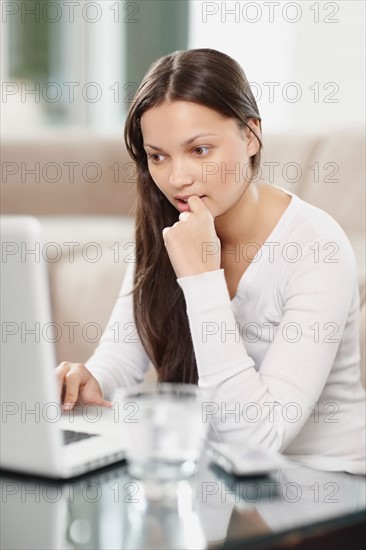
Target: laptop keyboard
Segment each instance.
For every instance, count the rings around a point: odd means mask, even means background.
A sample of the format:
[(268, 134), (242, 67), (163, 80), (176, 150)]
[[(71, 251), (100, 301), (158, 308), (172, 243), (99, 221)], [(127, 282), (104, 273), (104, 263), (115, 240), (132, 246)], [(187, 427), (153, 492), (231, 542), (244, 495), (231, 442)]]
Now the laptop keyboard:
[(67, 445), (88, 438), (97, 436), (99, 434), (93, 434), (82, 432), (78, 432), (70, 430), (62, 430), (63, 434), (64, 444)]

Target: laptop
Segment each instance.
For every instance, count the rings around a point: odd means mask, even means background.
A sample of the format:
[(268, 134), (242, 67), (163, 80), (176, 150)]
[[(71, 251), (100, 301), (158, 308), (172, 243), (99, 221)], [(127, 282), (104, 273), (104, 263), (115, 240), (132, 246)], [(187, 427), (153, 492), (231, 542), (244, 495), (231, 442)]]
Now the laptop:
[(43, 245), (41, 222), (34, 217), (9, 215), (0, 217), (1, 237), (1, 260), (0, 265), (1, 287), (1, 354), (0, 361), (1, 407), (0, 462), (3, 469), (53, 478), (69, 478), (124, 459), (124, 449), (116, 410), (93, 405), (80, 406), (77, 410), (64, 413), (61, 408), (54, 371), (57, 364), (55, 349), (57, 330), (52, 318), (47, 263), (42, 253)]

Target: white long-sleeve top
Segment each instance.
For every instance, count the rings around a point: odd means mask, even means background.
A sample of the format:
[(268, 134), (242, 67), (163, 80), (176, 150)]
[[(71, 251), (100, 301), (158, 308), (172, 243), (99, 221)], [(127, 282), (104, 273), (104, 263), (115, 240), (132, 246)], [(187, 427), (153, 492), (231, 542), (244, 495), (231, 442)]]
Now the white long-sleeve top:
[[(341, 227), (325, 212), (305, 202), (294, 194), (286, 191), (292, 198), (285, 212), (242, 276), (235, 297), (230, 299), (223, 269), (176, 279), (183, 290), (197, 364), (200, 387), (214, 390), (213, 404), (205, 408), (206, 417), (211, 419), (221, 440), (232, 445), (254, 445), (282, 452), (290, 458), (317, 469), (365, 474), (365, 392), (360, 381), (359, 322), (359, 299), (356, 260), (351, 246)], [(112, 396), (114, 389), (141, 381), (149, 365), (149, 359), (139, 339), (134, 322), (132, 296), (128, 294), (132, 287), (134, 266), (130, 265), (107, 327), (95, 352), (86, 365), (98, 381), (105, 396)], [(242, 248), (238, 253), (245, 257), (248, 249)]]

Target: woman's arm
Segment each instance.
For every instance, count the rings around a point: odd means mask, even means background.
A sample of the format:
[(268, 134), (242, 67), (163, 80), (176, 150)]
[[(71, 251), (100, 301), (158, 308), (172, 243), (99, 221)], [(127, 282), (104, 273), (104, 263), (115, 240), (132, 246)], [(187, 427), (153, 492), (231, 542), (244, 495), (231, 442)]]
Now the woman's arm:
[[(314, 251), (309, 243), (302, 251), (302, 260), (295, 264), (287, 264), (288, 277), (283, 297), (282, 318), (274, 330), (275, 334), (260, 365), (256, 365), (253, 359), (248, 354), (237, 325), (222, 269), (193, 276), (177, 279), (184, 292), (199, 374), (199, 386), (206, 388), (216, 388), (214, 402), (207, 410), (211, 412), (218, 432), (225, 442), (258, 445), (278, 451), (284, 450), (300, 431), (308, 419), (328, 379), (350, 311), (351, 303), (357, 291), (357, 279), (354, 257), (350, 246), (345, 239), (340, 244), (336, 263), (314, 262)], [(316, 322), (322, 327), (331, 321), (338, 329), (335, 339), (328, 341), (317, 341), (311, 328)], [(301, 410), (301, 417), (295, 422), (287, 422), (282, 409), (291, 402)], [(255, 405), (246, 412), (259, 420), (246, 422), (241, 413), (243, 407), (251, 403)], [(258, 278), (258, 285), (268, 285), (262, 263)], [(296, 326), (302, 327), (301, 338), (296, 342)], [(320, 246), (330, 243), (330, 238), (317, 240)], [(224, 338), (223, 333), (230, 330), (230, 334)], [(239, 306), (248, 307), (244, 301)], [(235, 413), (240, 405), (240, 415)], [(208, 337), (207, 328), (211, 331)]]

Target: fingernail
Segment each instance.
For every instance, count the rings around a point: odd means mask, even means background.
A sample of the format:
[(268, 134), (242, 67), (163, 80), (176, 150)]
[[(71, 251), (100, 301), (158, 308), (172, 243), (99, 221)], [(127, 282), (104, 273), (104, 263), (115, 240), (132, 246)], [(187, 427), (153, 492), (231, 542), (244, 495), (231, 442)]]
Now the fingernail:
[(65, 411), (71, 410), (71, 409), (73, 405), (73, 403), (69, 402), (67, 402), (63, 404), (62, 409)]

